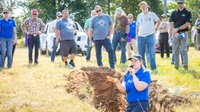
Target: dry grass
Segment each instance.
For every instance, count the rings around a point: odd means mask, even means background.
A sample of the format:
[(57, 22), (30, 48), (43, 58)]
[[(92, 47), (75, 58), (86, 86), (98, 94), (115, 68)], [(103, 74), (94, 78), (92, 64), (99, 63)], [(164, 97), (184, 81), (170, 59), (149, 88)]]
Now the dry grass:
[[(78, 112), (93, 112), (98, 111), (92, 105), (87, 102), (82, 102), (76, 97), (72, 95), (66, 93), (64, 86), (66, 82), (63, 76), (69, 73), (70, 69), (66, 68), (62, 62), (60, 56), (57, 56), (55, 63), (50, 63), (50, 56), (39, 56), (39, 65), (28, 65), (27, 48), (18, 48), (15, 53), (14, 60), (13, 68), (0, 71), (0, 112)], [(161, 59), (158, 53), (157, 58), (158, 69), (154, 75), (152, 75), (152, 79), (157, 79), (159, 83), (163, 85), (165, 88), (169, 88), (175, 91), (175, 94), (181, 94), (189, 96), (192, 100), (193, 104), (189, 106), (180, 107), (176, 108), (176, 112), (196, 112), (200, 111), (200, 96), (193, 96), (193, 94), (200, 94), (200, 80), (196, 78), (200, 76), (200, 52), (194, 51), (194, 49), (190, 49), (189, 54), (189, 71), (185, 72), (184, 70), (175, 70), (170, 63), (170, 59)], [(85, 62), (85, 57), (77, 56), (75, 62), (77, 67), (88, 66), (96, 66), (96, 59), (94, 55), (94, 49), (93, 49), (91, 62)], [(125, 71), (127, 64), (119, 64), (119, 61), (117, 65), (117, 70)], [(105, 66), (108, 66), (108, 60), (107, 55), (105, 52), (103, 55), (103, 59)], [(181, 87), (184, 90), (180, 92), (175, 90), (179, 90)], [(118, 57), (121, 55), (117, 52)]]

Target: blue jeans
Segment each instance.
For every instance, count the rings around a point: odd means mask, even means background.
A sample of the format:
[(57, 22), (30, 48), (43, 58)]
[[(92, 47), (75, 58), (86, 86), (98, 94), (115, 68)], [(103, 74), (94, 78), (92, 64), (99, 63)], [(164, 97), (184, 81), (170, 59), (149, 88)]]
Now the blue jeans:
[(138, 49), (139, 53), (143, 58), (143, 63), (146, 68), (145, 56), (145, 52), (147, 48), (148, 52), (148, 55), (150, 55), (150, 64), (151, 70), (155, 70), (156, 68), (155, 52), (155, 44), (154, 35), (152, 34), (153, 35), (149, 35), (145, 37), (143, 37), (139, 36), (138, 39)]
[(114, 64), (113, 55), (113, 51), (111, 43), (109, 39), (107, 38), (103, 39), (105, 40), (94, 40), (96, 55), (96, 57), (98, 66), (103, 66), (102, 59), (102, 47), (103, 45), (106, 50), (107, 51), (109, 60), (110, 68), (114, 68), (113, 69), (115, 68)]
[(90, 41), (88, 36), (87, 42), (87, 46), (86, 55), (86, 60), (90, 60), (91, 56), (91, 52), (92, 48), (90, 45)]
[(35, 63), (38, 63), (38, 57), (39, 53), (38, 53), (40, 45), (40, 40), (39, 35), (35, 36), (29, 35), (28, 41), (29, 55), (29, 63), (32, 63), (33, 59), (32, 58), (33, 47), (35, 46)]
[(8, 63), (7, 64), (8, 68), (11, 68), (12, 66), (12, 56), (13, 42), (13, 38), (2, 38), (0, 39), (1, 43), (1, 55), (2, 53), (1, 58), (1, 67), (4, 68), (5, 67), (5, 63), (6, 51), (7, 53), (8, 59)]
[(115, 64), (117, 60), (116, 57), (116, 53), (115, 53), (118, 43), (120, 45), (121, 53), (121, 57), (120, 61), (121, 63), (125, 63), (126, 61), (126, 49), (127, 39), (124, 39), (126, 40), (122, 42), (121, 40), (124, 35), (125, 32), (123, 31), (121, 32), (116, 32), (114, 33), (112, 42), (114, 55), (114, 60)]
[(54, 62), (56, 54), (56, 51), (58, 46), (56, 44), (56, 38), (54, 38), (53, 41), (53, 43), (51, 55), (51, 61)]

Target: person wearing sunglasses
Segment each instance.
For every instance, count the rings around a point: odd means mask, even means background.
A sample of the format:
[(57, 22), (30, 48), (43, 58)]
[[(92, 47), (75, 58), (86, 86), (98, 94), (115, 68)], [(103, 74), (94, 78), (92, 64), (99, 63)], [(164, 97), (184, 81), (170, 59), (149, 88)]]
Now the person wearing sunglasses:
[[(54, 33), (56, 33), (56, 24), (62, 17), (62, 13), (61, 12), (57, 12), (56, 15), (56, 19), (55, 20), (51, 22), (49, 27), (53, 29)], [(56, 54), (56, 52), (58, 45), (56, 45), (56, 35), (53, 40), (53, 43), (51, 55), (51, 62), (54, 62)]]
[[(97, 63), (99, 67), (103, 66), (102, 59), (102, 47), (103, 45), (108, 54), (109, 60), (110, 68), (114, 69), (115, 68), (114, 64), (113, 55), (113, 51), (110, 39), (113, 32), (113, 24), (111, 19), (110, 16), (102, 13), (102, 9), (101, 7), (97, 5), (94, 10), (95, 10), (97, 14), (98, 15), (94, 17), (91, 22), (90, 32), (89, 37), (90, 41), (90, 45), (91, 47), (94, 40), (96, 55)], [(92, 39), (93, 36), (93, 41)]]
[(1, 68), (5, 68), (5, 58), (7, 54), (8, 60), (7, 67), (10, 68), (12, 67), (12, 56), (13, 44), (16, 44), (17, 42), (16, 28), (16, 24), (14, 20), (10, 18), (10, 13), (6, 8), (3, 12), (3, 18), (0, 19), (0, 35), (1, 51), (1, 62), (0, 66)]
[(137, 54), (137, 45), (136, 30), (136, 21), (133, 20), (133, 15), (132, 14), (128, 14), (129, 25), (130, 29), (129, 32), (127, 36), (127, 46), (126, 46), (128, 57), (129, 58), (132, 56), (132, 52), (134, 52), (134, 54)]
[(115, 12), (116, 12), (115, 16), (114, 17), (114, 33), (112, 42), (114, 54), (114, 60), (115, 64), (117, 62), (116, 55), (116, 49), (119, 43), (121, 51), (121, 56), (120, 63), (126, 63), (126, 49), (127, 39), (127, 35), (129, 32), (128, 18), (127, 17), (125, 13), (121, 8), (117, 8)]
[(132, 57), (128, 59), (130, 61), (130, 65), (127, 70), (127, 72), (124, 77), (122, 83), (116, 78), (112, 77), (108, 75), (106, 76), (107, 80), (111, 82), (116, 85), (116, 86), (121, 93), (126, 95), (127, 105), (125, 112), (150, 112), (149, 105), (149, 94), (148, 96), (149, 87), (151, 80), (150, 72), (146, 70), (145, 69), (143, 65), (143, 58), (139, 55), (133, 55)]
[[(25, 20), (25, 22), (21, 25), (21, 29), (24, 34), (28, 35), (28, 48), (29, 54), (28, 52), (29, 56), (29, 64), (32, 64), (33, 61), (32, 56), (33, 48), (35, 45), (35, 55), (34, 60), (35, 58), (34, 63), (37, 64), (38, 64), (39, 46), (40, 48), (40, 34), (43, 33), (44, 33), (44, 29), (45, 25), (42, 20), (42, 19), (39, 18), (38, 15), (39, 14), (37, 9), (32, 9), (34, 10), (31, 10), (32, 17), (29, 18)], [(25, 29), (27, 26), (27, 30)]]

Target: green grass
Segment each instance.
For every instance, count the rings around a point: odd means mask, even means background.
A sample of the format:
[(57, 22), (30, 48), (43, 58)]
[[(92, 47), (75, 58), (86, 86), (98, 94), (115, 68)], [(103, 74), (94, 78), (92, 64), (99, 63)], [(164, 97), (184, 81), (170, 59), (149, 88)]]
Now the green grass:
[[(71, 70), (71, 69), (66, 68), (62, 62), (60, 56), (56, 57), (55, 63), (50, 63), (50, 56), (39, 56), (39, 65), (34, 65), (32, 66), (28, 65), (28, 58), (27, 56), (28, 52), (27, 48), (17, 48), (15, 54), (13, 68), (0, 71), (0, 112), (59, 112), (57, 111), (64, 112), (94, 112), (101, 111), (95, 109), (93, 105), (86, 101), (81, 101), (75, 96), (66, 93), (64, 86), (66, 85), (66, 81), (63, 75), (67, 75)], [(190, 48), (189, 55), (189, 71), (184, 71), (182, 67), (180, 70), (176, 70), (172, 64), (171, 66), (171, 59), (161, 59), (159, 54), (156, 54), (157, 69), (152, 75), (152, 79), (157, 81), (165, 88), (175, 89), (183, 88), (179, 94), (186, 96), (192, 100), (192, 105), (188, 105), (176, 108), (176, 112), (196, 112), (200, 111), (200, 96), (195, 96), (195, 94), (200, 94), (200, 51), (196, 51), (192, 48)], [(84, 57), (77, 55), (75, 62), (77, 67), (79, 68), (83, 66), (96, 66), (96, 59), (94, 55), (95, 53), (93, 48), (92, 53), (92, 58), (90, 62), (86, 62)], [(126, 68), (130, 63), (120, 64), (118, 61), (116, 67), (117, 71), (126, 72)], [(103, 52), (103, 62), (105, 66), (109, 66), (108, 61), (108, 57), (107, 53)], [(117, 56), (118, 60), (121, 54), (117, 51)]]

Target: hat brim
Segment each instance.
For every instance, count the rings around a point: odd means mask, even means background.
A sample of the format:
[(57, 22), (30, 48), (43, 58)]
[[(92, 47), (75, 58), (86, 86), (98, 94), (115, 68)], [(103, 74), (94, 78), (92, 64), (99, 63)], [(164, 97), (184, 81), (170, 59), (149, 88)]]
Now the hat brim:
[(133, 59), (138, 60), (140, 59), (132, 57), (128, 59), (129, 61)]

